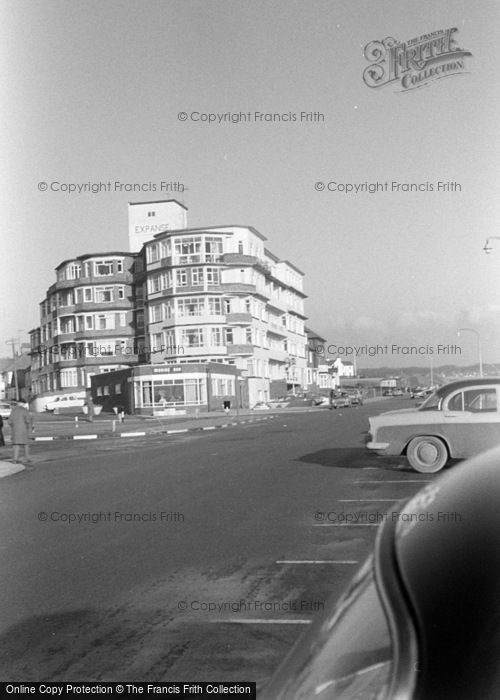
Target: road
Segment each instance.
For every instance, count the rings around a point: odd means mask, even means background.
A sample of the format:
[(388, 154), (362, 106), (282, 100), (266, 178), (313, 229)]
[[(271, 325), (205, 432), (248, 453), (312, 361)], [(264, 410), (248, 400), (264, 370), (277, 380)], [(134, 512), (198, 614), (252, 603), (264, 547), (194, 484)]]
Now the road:
[(271, 420), (212, 432), (138, 438), (126, 444), (117, 439), (76, 446), (63, 443), (36, 446), (37, 468), (1, 479), (0, 680), (146, 681), (261, 681), (269, 676), (330, 594), (338, 595), (372, 547), (379, 518), (399, 499), (411, 496), (433, 476), (412, 473), (402, 460), (383, 461), (366, 453), (363, 444), (368, 415), (402, 406), (402, 400), (396, 399), (351, 409), (283, 414)]

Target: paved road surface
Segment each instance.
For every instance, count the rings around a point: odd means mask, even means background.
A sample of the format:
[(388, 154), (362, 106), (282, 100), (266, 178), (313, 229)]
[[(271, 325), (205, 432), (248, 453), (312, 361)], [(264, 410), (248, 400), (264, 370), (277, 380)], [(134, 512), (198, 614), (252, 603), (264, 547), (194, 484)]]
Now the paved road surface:
[(161, 681), (261, 680), (269, 676), (330, 593), (338, 594), (371, 548), (377, 530), (376, 519), (399, 498), (412, 496), (430, 477), (409, 471), (400, 459), (387, 464), (364, 452), (363, 441), (368, 415), (402, 405), (399, 400), (354, 409), (283, 415), (274, 420), (219, 431), (173, 436), (152, 436), (125, 444), (115, 439), (76, 447), (63, 442), (36, 446), (37, 469), (0, 479), (1, 498), (0, 677), (6, 680), (134, 680)]

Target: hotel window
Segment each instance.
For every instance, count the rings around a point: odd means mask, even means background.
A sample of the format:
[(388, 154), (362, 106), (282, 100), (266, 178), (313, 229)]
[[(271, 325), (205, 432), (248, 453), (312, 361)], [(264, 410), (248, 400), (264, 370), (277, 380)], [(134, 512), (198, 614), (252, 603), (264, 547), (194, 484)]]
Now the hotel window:
[(169, 301), (163, 303), (163, 317), (166, 321), (172, 318), (172, 303)]
[[(113, 287), (97, 287), (95, 290), (95, 303), (105, 303), (113, 301)], [(123, 296), (121, 297), (118, 298), (123, 298)]]
[(97, 330), (113, 330), (115, 327), (115, 321), (114, 314), (102, 314), (97, 316)]
[(124, 287), (118, 287), (117, 290), (117, 298), (121, 300), (122, 299), (124, 299), (125, 295), (124, 291)]
[(165, 332), (165, 342), (166, 348), (170, 350), (172, 353), (172, 349), (175, 348), (175, 332), (172, 330), (170, 330)]
[(154, 323), (162, 320), (162, 305), (160, 304), (156, 304), (151, 306), (149, 310), (150, 318), (150, 322)]
[(113, 275), (113, 259), (103, 259), (94, 261), (94, 276), (108, 276)]
[(192, 268), (191, 273), (191, 280), (192, 286), (203, 286), (204, 282), (204, 269), (200, 267), (201, 268)]
[(155, 217), (156, 212), (154, 211), (148, 211), (147, 216), (150, 217)]
[(60, 376), (61, 384), (61, 388), (65, 388), (74, 387), (78, 386), (78, 382), (77, 371), (76, 369), (65, 369), (61, 371)]
[(246, 343), (248, 344), (252, 344), (252, 330), (251, 328), (247, 328), (245, 329)]
[(67, 279), (76, 279), (80, 278), (82, 269), (81, 264), (75, 264), (70, 264), (66, 269), (66, 273)]
[(193, 316), (202, 315), (204, 311), (204, 301), (202, 297), (197, 297), (193, 298), (186, 298), (177, 300), (177, 315), (180, 317)]
[(122, 273), (123, 271), (123, 260), (121, 259), (117, 259), (116, 262), (116, 270), (118, 273)]
[(188, 237), (190, 238), (176, 239), (174, 242), (174, 252), (177, 258), (177, 262), (181, 264), (201, 262), (201, 237)]
[(86, 302), (92, 302), (92, 288), (88, 288), (78, 288), (74, 291), (76, 291), (76, 303), (79, 304)]
[(221, 299), (218, 297), (209, 297), (208, 301), (209, 303), (209, 314), (215, 316), (220, 316), (221, 314)]
[(222, 238), (214, 237), (208, 237), (208, 235), (205, 239), (205, 262), (217, 262), (223, 252)]
[(211, 345), (214, 346), (218, 346), (218, 347), (223, 345), (222, 338), (222, 330), (219, 326), (215, 328), (211, 328)]
[(119, 326), (123, 327), (127, 325), (126, 318), (126, 314), (125, 312), (121, 312), (117, 314), (117, 317)]
[(94, 317), (90, 315), (86, 316), (85, 317), (85, 330), (92, 330), (94, 327)]
[(156, 262), (160, 260), (160, 253), (159, 244), (155, 243), (150, 246), (147, 247), (147, 258), (149, 263), (151, 263)]
[(144, 329), (144, 312), (142, 311), (137, 311), (136, 314), (136, 327), (139, 331)]
[(176, 285), (177, 287), (182, 286), (187, 286), (187, 271), (185, 268), (181, 268), (176, 270)]
[(160, 352), (163, 344), (164, 346), (163, 339), (163, 333), (156, 333), (151, 335), (151, 352)]
[(210, 286), (216, 286), (220, 284), (220, 273), (219, 268), (211, 268), (206, 268), (207, 278), (207, 284)]
[(148, 280), (148, 289), (149, 293), (153, 293), (158, 292), (161, 290), (161, 285), (160, 281), (161, 277), (159, 274), (151, 276)]
[(245, 299), (245, 309), (247, 313), (251, 313), (251, 302), (249, 298)]
[(114, 392), (116, 395), (120, 395), (122, 392), (121, 384), (120, 383), (116, 383), (115, 385)]
[(169, 271), (161, 274), (161, 288), (163, 289), (167, 289), (171, 287), (172, 287), (172, 275), (171, 271)]
[(225, 341), (226, 345), (234, 344), (234, 340), (233, 329), (231, 328), (226, 328), (225, 331)]
[(202, 347), (204, 343), (203, 342), (203, 328), (189, 328), (185, 329), (180, 329), (180, 345), (187, 347)]

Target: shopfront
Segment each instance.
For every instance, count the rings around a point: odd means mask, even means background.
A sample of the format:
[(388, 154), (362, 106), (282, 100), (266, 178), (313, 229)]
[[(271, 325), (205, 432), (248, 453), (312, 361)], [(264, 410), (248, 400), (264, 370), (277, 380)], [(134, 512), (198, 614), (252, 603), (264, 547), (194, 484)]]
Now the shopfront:
[(245, 380), (241, 378), (235, 366), (213, 362), (208, 363), (137, 366), (130, 369), (125, 390), (122, 382), (120, 386), (120, 395), (114, 396), (114, 390), (118, 385), (112, 372), (92, 377), (92, 391), (95, 402), (103, 404), (105, 410), (112, 410), (115, 405), (122, 404), (129, 407), (129, 412), (144, 415), (159, 415), (182, 414), (221, 410), (225, 401), (230, 401), (232, 407), (236, 408), (236, 399), (238, 395), (239, 407), (248, 407), (248, 393)]

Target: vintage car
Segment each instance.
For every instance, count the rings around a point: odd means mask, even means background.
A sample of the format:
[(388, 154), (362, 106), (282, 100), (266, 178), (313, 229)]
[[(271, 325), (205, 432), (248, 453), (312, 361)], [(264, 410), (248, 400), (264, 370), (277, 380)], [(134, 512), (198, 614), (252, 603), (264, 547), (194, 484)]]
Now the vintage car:
[(4, 402), (0, 403), (0, 416), (3, 418), (9, 418), (11, 413), (11, 404), (9, 403)]
[(85, 404), (85, 398), (74, 395), (63, 395), (50, 400), (46, 403), (45, 408), (46, 411), (52, 411), (56, 414), (63, 409), (72, 408), (82, 408)]
[(405, 504), (394, 504), (379, 527), (374, 553), (356, 575), (338, 601), (329, 600), (270, 680), (259, 687), (258, 700), (452, 700), (496, 700), (500, 696), (500, 509), (499, 448), (477, 457), (438, 477)]
[(467, 458), (500, 444), (500, 378), (467, 379), (450, 383), (437, 389), (417, 408), (386, 412), (370, 418), (369, 440), (366, 445), (368, 449), (380, 455), (405, 455), (413, 468), (418, 472), (429, 473), (440, 471), (451, 458)]

